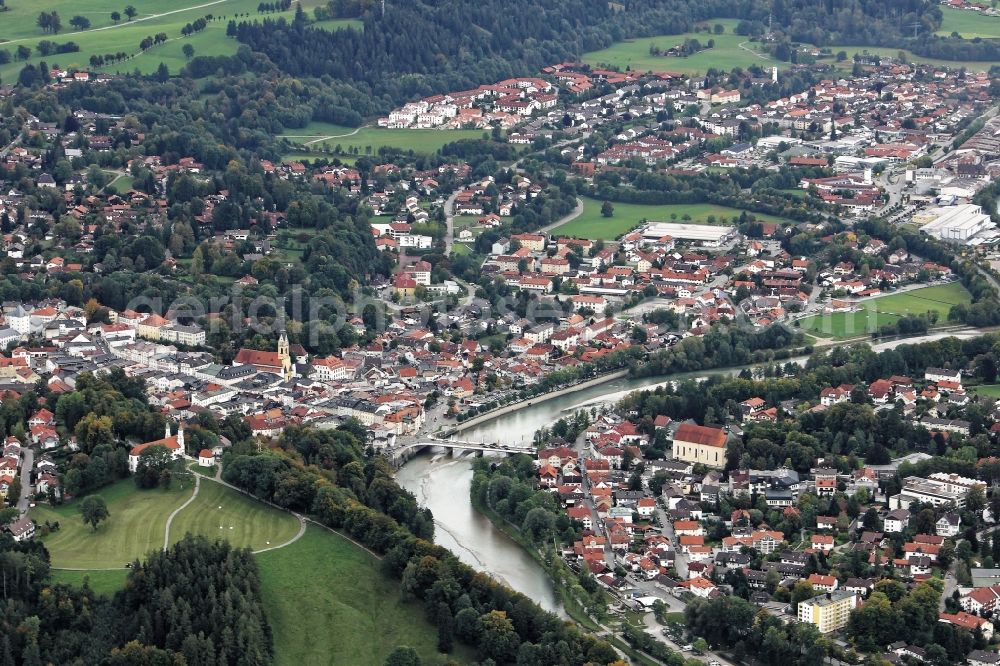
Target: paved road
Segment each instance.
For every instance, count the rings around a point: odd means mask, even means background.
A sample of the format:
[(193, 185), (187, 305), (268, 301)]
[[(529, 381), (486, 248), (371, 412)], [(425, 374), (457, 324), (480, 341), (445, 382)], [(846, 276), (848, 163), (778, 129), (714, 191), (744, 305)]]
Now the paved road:
[(32, 492), (32, 488), (30, 482), (30, 472), (33, 468), (35, 455), (34, 450), (30, 447), (23, 448), (23, 458), (21, 466), (21, 494), (17, 505), (21, 515), (26, 514), (30, 506)]

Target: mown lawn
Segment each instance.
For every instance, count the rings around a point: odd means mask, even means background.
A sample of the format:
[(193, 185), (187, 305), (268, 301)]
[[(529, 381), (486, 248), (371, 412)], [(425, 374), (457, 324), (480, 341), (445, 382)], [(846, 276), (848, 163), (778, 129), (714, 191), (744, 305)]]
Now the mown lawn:
[[(733, 218), (740, 218), (741, 210), (713, 204), (685, 204), (653, 205), (613, 203), (613, 215), (609, 218), (603, 217), (601, 213), (602, 201), (583, 197), (584, 209), (581, 215), (554, 229), (551, 233), (593, 239), (614, 239), (637, 227), (642, 220), (665, 222), (685, 222), (705, 224), (732, 224)], [(786, 222), (783, 218), (753, 213), (747, 213), (763, 221)]]
[(891, 294), (860, 302), (860, 310), (853, 312), (843, 312), (826, 315), (817, 315), (800, 320), (799, 324), (802, 330), (810, 332), (822, 337), (843, 338), (869, 334), (905, 315), (917, 315), (932, 311), (938, 313), (938, 324), (946, 323), (948, 314), (952, 306), (961, 303), (969, 303), (971, 298), (968, 292), (960, 283), (955, 282), (896, 294)]
[(187, 533), (226, 540), (236, 547), (249, 547), (254, 550), (281, 545), (294, 537), (299, 528), (297, 519), (291, 514), (271, 507), (214, 481), (203, 479), (196, 499), (176, 516), (171, 524), (170, 543), (178, 542)]
[(127, 568), (119, 570), (97, 570), (87, 571), (51, 570), (51, 582), (56, 583), (63, 583), (78, 587), (82, 587), (86, 579), (91, 589), (97, 594), (111, 596), (117, 591), (123, 588), (128, 572)]
[(142, 557), (152, 549), (162, 548), (167, 516), (192, 495), (192, 484), (175, 482), (170, 489), (138, 490), (132, 479), (125, 479), (101, 490), (98, 494), (104, 498), (109, 510), (109, 518), (98, 526), (96, 532), (84, 524), (78, 508), (79, 499), (57, 507), (39, 505), (30, 510), (30, 516), (41, 525), (46, 521), (59, 523), (59, 529), (44, 537), (43, 542), (50, 553), (52, 567), (89, 568), (123, 567), (130, 561)]
[(1000, 384), (994, 384), (990, 385), (986, 385), (975, 387), (973, 392), (983, 396), (995, 398), (1000, 398)]
[[(398, 583), (382, 574), (378, 561), (367, 552), (336, 534), (310, 524), (304, 536), (290, 546), (258, 555), (264, 601), (274, 637), (275, 663), (279, 666), (320, 665), (381, 666), (389, 653), (397, 646), (406, 645), (418, 650), (424, 665), (443, 664), (447, 658), (436, 651), (437, 631), (425, 618), (422, 608), (417, 603), (405, 603), (400, 599)], [(472, 654), (457, 649), (451, 657), (468, 664)]]
[[(617, 43), (605, 49), (583, 54), (582, 61), (593, 66), (612, 66), (624, 71), (627, 67), (634, 71), (673, 71), (691, 75), (703, 74), (710, 68), (728, 71), (735, 67), (746, 67), (753, 63), (768, 67), (775, 66), (785, 70), (790, 64), (772, 60), (767, 54), (756, 53), (754, 44), (745, 36), (736, 35), (733, 31), (738, 21), (731, 19), (711, 19), (703, 22), (710, 26), (721, 24), (726, 29), (723, 34), (701, 32), (638, 38)], [(650, 55), (650, 47), (655, 46), (664, 51), (681, 44), (688, 38), (697, 39), (704, 47), (709, 39), (714, 40), (715, 46), (687, 57), (671, 57)]]

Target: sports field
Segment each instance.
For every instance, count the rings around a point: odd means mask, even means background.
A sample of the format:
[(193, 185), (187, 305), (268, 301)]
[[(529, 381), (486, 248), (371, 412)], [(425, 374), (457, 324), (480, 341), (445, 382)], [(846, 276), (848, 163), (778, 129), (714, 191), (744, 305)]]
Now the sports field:
[[(369, 553), (336, 534), (310, 524), (303, 537), (287, 547), (257, 555), (264, 601), (274, 638), (275, 662), (278, 666), (299, 666), (303, 664), (350, 664), (354, 666), (382, 666), (387, 655), (398, 645), (407, 645), (419, 651), (423, 664), (440, 664), (446, 660), (436, 649), (437, 633), (417, 603), (405, 603), (400, 599), (398, 583), (382, 574), (378, 561)], [(471, 655), (457, 649), (452, 656), (462, 663), (469, 663)]]
[(331, 131), (326, 131), (315, 122), (303, 130), (293, 129), (282, 134), (294, 143), (308, 146), (314, 150), (328, 150), (337, 153), (347, 153), (356, 148), (358, 154), (375, 154), (382, 146), (421, 153), (434, 153), (447, 143), (462, 139), (478, 139), (489, 133), (483, 130), (385, 129), (375, 127), (351, 128), (335, 126), (327, 126)]
[(277, 546), (289, 541), (298, 532), (299, 526), (297, 519), (291, 514), (274, 508), (211, 480), (202, 479), (198, 495), (193, 502), (176, 515), (171, 525), (170, 536), (171, 543), (177, 542), (188, 533), (227, 540), (235, 547), (249, 547), (254, 550)]
[(166, 522), (169, 514), (192, 495), (192, 483), (174, 483), (170, 489), (138, 490), (132, 479), (125, 479), (101, 490), (98, 494), (104, 498), (110, 514), (107, 520), (99, 524), (96, 532), (84, 524), (78, 509), (79, 499), (56, 507), (38, 505), (30, 511), (30, 516), (41, 525), (44, 521), (59, 522), (60, 528), (42, 539), (50, 553), (52, 567), (87, 568), (103, 568), (124, 567), (128, 562), (141, 557), (153, 548), (162, 548)]
[(984, 38), (1000, 38), (1000, 17), (992, 16), (985, 16), (977, 12), (941, 6), (940, 10), (942, 15), (942, 22), (941, 27), (936, 34), (949, 37), (953, 32), (957, 32), (961, 37), (967, 39)]
[[(247, 20), (282, 15), (290, 18), (294, 15), (295, 5), (287, 12), (270, 14), (257, 14), (258, 0), (135, 0), (129, 1), (97, 0), (83, 4), (72, 0), (42, 0), (37, 3), (8, 0), (9, 11), (0, 13), (0, 48), (12, 52), (20, 45), (33, 49), (30, 59), (0, 66), (0, 77), (6, 82), (14, 80), (25, 64), (44, 60), (51, 66), (90, 69), (89, 56), (123, 52), (131, 56), (127, 60), (107, 65), (103, 69), (110, 72), (130, 72), (138, 68), (143, 74), (155, 71), (161, 62), (166, 64), (172, 73), (176, 73), (188, 62), (182, 51), (184, 44), (192, 44), (196, 55), (214, 56), (235, 54), (239, 43), (225, 35), (228, 20), (238, 15)], [(80, 52), (42, 56), (38, 53), (37, 44), (41, 39), (60, 43), (74, 41), (80, 48)], [(40, 11), (58, 11), (63, 28), (57, 35), (47, 34), (36, 24)], [(214, 17), (202, 31), (185, 38), (181, 34), (181, 29), (187, 24), (209, 15)], [(139, 53), (139, 44), (144, 38), (165, 32), (169, 41)], [(319, 24), (330, 30), (348, 27), (360, 29), (363, 24), (358, 21), (330, 21)], [(91, 22), (90, 29), (79, 31), (68, 23), (74, 15), (83, 16)], [(131, 22), (124, 16), (124, 8), (131, 4), (138, 12)], [(303, 0), (302, 5), (307, 11), (322, 3), (318, 0)], [(117, 23), (111, 20), (111, 11), (119, 11), (123, 16)]]
[[(731, 224), (734, 217), (738, 219), (743, 210), (712, 204), (683, 204), (653, 205), (613, 203), (613, 214), (611, 218), (602, 217), (601, 212), (602, 202), (595, 199), (581, 197), (585, 208), (579, 216), (553, 229), (551, 233), (591, 239), (615, 239), (639, 225), (642, 220), (665, 222), (687, 222), (705, 224)], [(788, 221), (778, 217), (753, 213), (756, 218), (763, 221), (781, 222)]]
[(800, 320), (799, 324), (801, 329), (822, 337), (844, 338), (869, 334), (905, 315), (918, 315), (931, 311), (938, 312), (938, 323), (945, 323), (949, 312), (953, 305), (970, 302), (970, 295), (960, 283), (954, 282), (895, 294), (891, 294), (859, 302), (861, 309), (855, 312), (843, 312), (826, 315), (817, 315)]
[[(766, 54), (757, 53), (748, 37), (734, 34), (733, 30), (738, 21), (731, 19), (705, 20), (709, 27), (719, 23), (726, 28), (723, 34), (701, 32), (640, 38), (619, 42), (605, 49), (584, 54), (581, 61), (592, 66), (612, 66), (624, 71), (627, 67), (634, 71), (670, 71), (693, 75), (703, 74), (710, 68), (728, 71), (735, 67), (746, 67), (752, 64), (758, 64), (765, 67), (778, 66), (781, 70), (790, 67), (789, 63), (774, 61)], [(650, 54), (650, 47), (655, 46), (664, 51), (683, 43), (687, 39), (696, 39), (704, 46), (710, 38), (714, 40), (715, 46), (687, 57), (654, 56)]]

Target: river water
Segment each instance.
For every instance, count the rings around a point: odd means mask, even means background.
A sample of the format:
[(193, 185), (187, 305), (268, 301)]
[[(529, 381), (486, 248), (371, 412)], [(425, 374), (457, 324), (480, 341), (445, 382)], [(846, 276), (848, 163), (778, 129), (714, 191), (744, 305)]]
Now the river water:
[[(436, 527), (435, 542), (451, 550), (464, 562), (478, 570), (487, 572), (532, 599), (545, 609), (563, 613), (547, 573), (517, 545), (470, 505), (470, 491), (472, 475), (471, 460), (438, 453), (424, 453), (406, 463), (395, 476), (401, 486), (413, 492), (419, 502), (433, 511)], [(574, 407), (615, 401), (628, 392), (660, 385), (670, 381), (720, 375), (735, 375), (747, 366), (711, 371), (704, 371), (641, 379), (621, 378), (530, 405), (483, 423), (457, 434), (455, 438), (467, 441), (510, 444), (531, 443), (535, 431), (572, 412)], [(938, 339), (949, 334), (933, 333), (916, 338), (873, 344), (877, 352), (897, 346)], [(779, 362), (804, 363), (808, 357), (800, 356)], [(960, 338), (973, 337), (977, 332), (951, 334)]]
[(448, 548), (465, 563), (480, 571), (484, 571), (534, 600), (544, 609), (561, 614), (561, 607), (552, 583), (544, 569), (515, 542), (493, 526), (490, 520), (475, 510), (470, 503), (470, 492), (473, 473), (471, 458), (454, 458), (447, 454), (423, 453), (410, 461), (396, 473), (396, 480), (401, 486), (414, 493), (419, 503), (432, 509), (435, 520), (435, 543)]

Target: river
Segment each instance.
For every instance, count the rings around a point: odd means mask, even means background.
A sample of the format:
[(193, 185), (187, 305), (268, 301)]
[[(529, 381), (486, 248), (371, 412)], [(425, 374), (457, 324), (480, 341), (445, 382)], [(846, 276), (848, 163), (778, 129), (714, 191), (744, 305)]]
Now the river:
[[(494, 527), (490, 521), (474, 509), (469, 501), (472, 473), (470, 460), (439, 453), (420, 455), (405, 464), (395, 476), (400, 485), (414, 493), (420, 503), (433, 511), (436, 527), (435, 542), (451, 550), (464, 562), (478, 570), (487, 572), (532, 599), (544, 608), (562, 614), (561, 606), (546, 572), (520, 546)], [(515, 444), (531, 442), (535, 431), (570, 413), (574, 407), (615, 401), (629, 392), (682, 379), (693, 379), (715, 375), (735, 375), (747, 366), (711, 371), (703, 371), (639, 379), (620, 378), (533, 404), (460, 432), (455, 438), (470, 441)], [(980, 334), (977, 330), (948, 333), (931, 333), (924, 336), (875, 344), (873, 348), (879, 352), (903, 344), (931, 341), (951, 334), (962, 339)], [(808, 356), (797, 356), (780, 362), (804, 363)]]
[(435, 520), (435, 543), (447, 548), (467, 564), (480, 571), (484, 571), (529, 597), (545, 609), (562, 615), (562, 607), (547, 572), (515, 542), (493, 526), (490, 520), (475, 510), (470, 503), (472, 467), (470, 458), (453, 458), (448, 454), (434, 454), (424, 453), (409, 461), (396, 473), (396, 480), (404, 488), (414, 493), (420, 503), (432, 510)]

